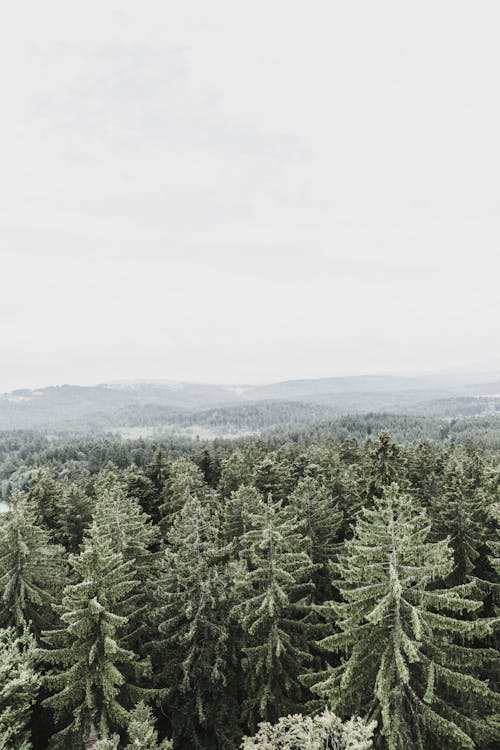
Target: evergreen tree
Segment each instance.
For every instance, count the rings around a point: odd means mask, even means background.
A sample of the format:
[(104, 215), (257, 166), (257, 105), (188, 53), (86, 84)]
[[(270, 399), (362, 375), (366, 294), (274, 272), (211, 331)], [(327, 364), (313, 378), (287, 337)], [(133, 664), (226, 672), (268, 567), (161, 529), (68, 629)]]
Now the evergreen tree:
[(441, 493), (432, 506), (434, 534), (436, 539), (449, 537), (454, 557), (454, 567), (448, 581), (454, 585), (465, 583), (474, 571), (476, 561), (480, 553), (480, 548), (485, 540), (486, 528), (484, 509), (485, 504), (483, 495), (475, 486), (474, 477), (467, 476), (464, 464), (457, 455), (452, 455), (445, 468)]
[(13, 627), (7, 629), (0, 629), (0, 750), (31, 750), (32, 746), (31, 739), (30, 722), (31, 708), (36, 698), (40, 685), (40, 679), (35, 666), (37, 650), (34, 638), (25, 630), (20, 636)]
[(155, 661), (163, 663), (162, 685), (166, 688), (167, 697), (166, 708), (172, 724), (174, 741), (185, 742), (194, 747), (207, 748), (214, 746), (216, 735), (219, 747), (225, 744), (225, 737), (234, 743), (236, 709), (231, 700), (231, 692), (224, 694), (228, 679), (228, 603), (227, 599), (228, 583), (221, 560), (222, 553), (218, 545), (218, 532), (209, 506), (195, 496), (190, 496), (176, 516), (167, 538), (168, 546), (165, 552), (158, 586), (159, 628), (162, 638), (158, 645), (159, 652)]
[(156, 523), (160, 520), (159, 507), (163, 501), (163, 487), (161, 493), (156, 487), (153, 480), (135, 466), (130, 466), (123, 474), (123, 483), (125, 491), (128, 496), (137, 500), (142, 508)]
[(20, 632), (31, 622), (34, 632), (38, 634), (54, 620), (51, 606), (58, 598), (65, 582), (65, 565), (63, 557), (63, 549), (50, 543), (50, 533), (40, 525), (32, 504), (25, 495), (15, 491), (11, 499), (9, 512), (0, 516), (0, 624), (4, 626), (15, 626)]
[(201, 469), (189, 458), (182, 457), (173, 462), (171, 466), (170, 475), (165, 488), (165, 501), (160, 508), (162, 519), (162, 527), (167, 533), (176, 516), (187, 502), (194, 497), (201, 501), (207, 501), (210, 495), (210, 490), (204, 481)]
[(281, 717), (275, 725), (268, 722), (260, 723), (257, 733), (251, 737), (244, 737), (241, 746), (241, 750), (323, 750), (327, 748), (333, 750), (368, 750), (373, 746), (372, 739), (375, 723), (368, 724), (358, 718), (354, 718), (344, 723), (326, 708), (322, 713), (313, 717), (298, 714)]
[(262, 495), (253, 486), (241, 485), (238, 490), (234, 491), (224, 505), (224, 536), (225, 542), (231, 545), (230, 549), (233, 560), (243, 557), (248, 561), (250, 553), (249, 540), (247, 533), (253, 527), (255, 518), (261, 510), (264, 501)]
[(44, 638), (51, 648), (43, 650), (44, 659), (55, 667), (55, 671), (46, 678), (47, 685), (53, 694), (43, 702), (53, 710), (57, 720), (65, 725), (53, 738), (53, 748), (80, 750), (93, 732), (97, 731), (100, 738), (108, 740), (112, 731), (126, 726), (128, 722), (128, 707), (139, 692), (125, 677), (134, 664), (136, 676), (140, 674), (142, 666), (133, 652), (123, 647), (123, 642), (127, 635), (127, 625), (130, 614), (129, 600), (136, 588), (135, 572), (130, 562), (124, 561), (122, 555), (114, 551), (109, 539), (102, 534), (94, 522), (83, 544), (81, 554), (69, 557), (74, 582), (66, 588), (59, 610), (63, 627), (45, 633)]
[(269, 497), (253, 520), (253, 528), (246, 533), (250, 553), (249, 568), (242, 563), (240, 576), (236, 583), (236, 591), (239, 602), (233, 609), (233, 614), (238, 620), (246, 635), (243, 648), (244, 656), (242, 662), (245, 675), (245, 700), (242, 712), (253, 730), (260, 719), (275, 721), (280, 715), (295, 709), (300, 703), (302, 692), (298, 676), (309, 665), (308, 636), (305, 620), (308, 610), (308, 597), (312, 589), (311, 576), (313, 567), (306, 551), (306, 542), (299, 530), (299, 526), (290, 511)]
[(112, 550), (121, 554), (124, 560), (133, 564), (136, 583), (134, 595), (129, 598), (130, 612), (125, 612), (129, 617), (128, 638), (127, 647), (143, 656), (144, 644), (152, 637), (152, 623), (145, 613), (154, 608), (154, 588), (156, 584), (158, 562), (156, 550), (159, 540), (159, 531), (150, 518), (142, 509), (137, 500), (127, 495), (122, 483), (117, 481), (99, 489), (95, 505), (94, 522), (98, 529), (100, 537), (108, 541)]
[(346, 653), (346, 659), (323, 674), (304, 678), (314, 692), (328, 699), (341, 714), (365, 713), (382, 722), (383, 736), (389, 750), (405, 750), (430, 747), (473, 748), (475, 739), (481, 741), (492, 735), (487, 716), (497, 700), (486, 684), (475, 674), (497, 654), (491, 649), (474, 648), (474, 640), (491, 634), (491, 622), (471, 617), (482, 604), (472, 597), (473, 584), (446, 589), (437, 587), (452, 569), (452, 557), (447, 540), (435, 542), (428, 541), (430, 526), (425, 511), (415, 507), (414, 500), (393, 485), (376, 501), (374, 509), (365, 509), (357, 520), (354, 538), (347, 541), (334, 570), (339, 575), (335, 583), (344, 601), (324, 604), (324, 613), (339, 629), (319, 643), (324, 650)]
[(158, 737), (158, 733), (155, 728), (155, 724), (153, 714), (151, 708), (141, 701), (137, 705), (130, 713), (130, 719), (128, 727), (129, 743), (124, 750), (171, 750), (172, 744), (170, 740), (165, 740), (160, 743)]
[(85, 492), (82, 488), (72, 482), (65, 487), (62, 495), (58, 518), (57, 538), (65, 547), (69, 552), (76, 553), (83, 539), (84, 532), (90, 525), (92, 521), (93, 501)]
[(405, 457), (401, 448), (391, 438), (387, 432), (382, 432), (379, 437), (378, 441), (370, 452), (368, 458), (367, 475), (367, 487), (366, 500), (370, 500), (373, 496), (380, 497), (383, 493), (385, 488), (397, 481), (400, 485), (405, 484), (406, 466)]
[(323, 601), (326, 595), (331, 593), (327, 564), (329, 559), (333, 559), (343, 515), (329, 491), (316, 479), (312, 477), (305, 477), (299, 481), (296, 488), (289, 497), (289, 502), (292, 510), (302, 526), (307, 544), (307, 552), (312, 563), (318, 567), (314, 577), (316, 590), (315, 595), (316, 601)]
[(57, 481), (50, 472), (45, 468), (38, 471), (30, 482), (28, 489), (28, 498), (37, 509), (40, 518), (47, 529), (56, 529), (58, 524), (59, 515), (63, 493), (63, 486), (62, 482)]

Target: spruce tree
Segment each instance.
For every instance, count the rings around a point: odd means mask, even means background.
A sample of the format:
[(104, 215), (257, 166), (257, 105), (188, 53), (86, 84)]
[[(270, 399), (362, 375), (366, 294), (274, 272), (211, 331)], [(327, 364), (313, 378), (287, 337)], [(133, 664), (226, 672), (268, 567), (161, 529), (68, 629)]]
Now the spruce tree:
[(131, 712), (128, 728), (129, 743), (124, 750), (171, 750), (172, 744), (170, 740), (165, 740), (160, 743), (156, 729), (152, 709), (141, 700)]
[(315, 601), (323, 601), (326, 595), (331, 594), (327, 565), (329, 560), (333, 559), (336, 545), (339, 541), (338, 536), (343, 519), (343, 515), (329, 491), (316, 479), (312, 477), (305, 477), (299, 481), (296, 488), (289, 497), (290, 506), (297, 519), (301, 522), (307, 544), (307, 552), (312, 563), (318, 567), (314, 576), (315, 586)]
[(43, 628), (48, 626), (55, 620), (51, 606), (58, 598), (65, 582), (65, 565), (63, 555), (64, 551), (61, 547), (51, 544), (50, 533), (40, 525), (33, 505), (26, 496), (16, 491), (10, 499), (10, 512), (0, 515), (0, 626), (15, 626), (20, 633), (29, 623), (38, 636)]
[(140, 674), (141, 666), (135, 654), (123, 646), (130, 614), (130, 599), (136, 588), (135, 572), (131, 563), (124, 560), (121, 554), (113, 550), (110, 540), (100, 532), (95, 522), (83, 544), (81, 554), (69, 557), (74, 582), (66, 588), (59, 611), (63, 627), (45, 632), (44, 639), (50, 647), (43, 652), (44, 659), (55, 668), (46, 679), (47, 685), (52, 694), (43, 704), (53, 709), (56, 718), (64, 727), (53, 737), (52, 748), (81, 750), (92, 733), (97, 731), (99, 738), (107, 739), (117, 729), (125, 727), (128, 722), (128, 706), (139, 693), (133, 684), (127, 681), (126, 676), (133, 668), (136, 675)]
[(229, 737), (229, 744), (234, 741), (236, 708), (232, 703), (230, 692), (223, 694), (228, 680), (228, 585), (219, 545), (218, 532), (210, 507), (195, 496), (190, 496), (176, 516), (167, 538), (168, 545), (165, 551), (158, 584), (159, 630), (161, 635), (154, 662), (163, 664), (161, 683), (167, 695), (166, 710), (172, 724), (174, 741), (187, 743), (192, 747), (207, 748), (214, 746), (216, 736), (219, 747), (225, 744), (224, 738)]
[(37, 509), (40, 518), (47, 529), (53, 529), (57, 528), (63, 493), (63, 484), (55, 479), (49, 470), (44, 468), (38, 471), (30, 482), (28, 489), (28, 498), (34, 505)]
[(36, 670), (37, 647), (33, 637), (26, 629), (20, 636), (13, 627), (8, 629), (0, 629), (0, 750), (31, 750), (32, 746), (31, 739), (30, 723), (31, 709), (40, 687), (41, 678)]
[(484, 508), (485, 504), (483, 494), (475, 485), (474, 479), (467, 475), (466, 468), (460, 457), (454, 454), (448, 461), (444, 472), (441, 492), (432, 505), (433, 527), (435, 539), (449, 537), (454, 557), (454, 566), (448, 581), (454, 585), (465, 583), (475, 571), (475, 564), (479, 556), (481, 546), (485, 540), (486, 528)]
[(262, 719), (274, 721), (281, 715), (294, 710), (299, 706), (302, 696), (298, 675), (306, 669), (310, 660), (307, 627), (305, 622), (312, 585), (311, 578), (313, 567), (306, 551), (306, 542), (292, 513), (270, 496), (253, 518), (253, 528), (246, 533), (250, 554), (248, 563), (242, 563), (236, 586), (238, 601), (233, 611), (245, 634), (242, 663), (245, 676), (245, 697), (243, 714), (251, 729), (255, 729), (257, 722)]
[(325, 618), (330, 620), (334, 631), (318, 644), (326, 651), (346, 653), (345, 659), (324, 673), (306, 677), (303, 681), (344, 715), (354, 713), (367, 714), (381, 722), (385, 744), (391, 750), (435, 747), (446, 748), (471, 748), (492, 735), (487, 716), (497, 702), (494, 695), (476, 674), (497, 655), (492, 649), (474, 648), (474, 640), (491, 634), (491, 622), (473, 617), (482, 604), (470, 595), (475, 585), (439, 588), (454, 566), (447, 540), (429, 542), (430, 525), (425, 511), (415, 506), (415, 500), (393, 484), (376, 502), (374, 509), (364, 509), (357, 521), (354, 537), (347, 541), (334, 570), (337, 575), (335, 583), (344, 601), (327, 603), (323, 608)]
[(263, 498), (257, 489), (251, 486), (241, 485), (238, 490), (234, 491), (224, 505), (223, 514), (223, 529), (225, 542), (229, 544), (232, 558), (236, 560), (242, 557), (248, 561), (250, 553), (249, 540), (247, 533), (253, 527), (254, 521), (258, 514), (262, 510)]
[(274, 724), (267, 722), (260, 723), (258, 730), (254, 736), (244, 737), (241, 746), (242, 750), (368, 750), (373, 746), (372, 739), (376, 723), (367, 723), (358, 718), (353, 718), (344, 723), (326, 708), (322, 713), (312, 717), (298, 714), (282, 717)]
[(75, 484), (71, 483), (66, 485), (62, 495), (58, 518), (57, 538), (65, 547), (69, 552), (76, 553), (83, 539), (84, 531), (90, 526), (92, 519), (93, 504), (92, 500), (85, 492), (82, 488)]
[(186, 502), (195, 497), (202, 501), (207, 501), (211, 493), (204, 480), (201, 469), (189, 458), (183, 457), (173, 462), (170, 469), (170, 475), (165, 487), (165, 500), (160, 509), (162, 519), (161, 526), (165, 533), (170, 529), (177, 515), (182, 509)]

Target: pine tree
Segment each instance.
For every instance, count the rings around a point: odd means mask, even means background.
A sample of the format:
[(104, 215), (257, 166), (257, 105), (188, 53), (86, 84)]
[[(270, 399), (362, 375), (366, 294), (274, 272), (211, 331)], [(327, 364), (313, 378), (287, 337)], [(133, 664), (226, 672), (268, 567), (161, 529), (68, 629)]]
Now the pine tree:
[(207, 485), (205, 484), (201, 470), (190, 458), (181, 457), (171, 464), (170, 475), (165, 488), (165, 501), (160, 508), (162, 519), (161, 523), (163, 530), (167, 533), (177, 515), (186, 503), (195, 496), (201, 501), (207, 501), (211, 494)]
[(54, 620), (51, 604), (57, 600), (65, 582), (65, 566), (62, 547), (51, 544), (49, 532), (39, 524), (33, 505), (25, 495), (15, 491), (11, 498), (9, 512), (0, 516), (0, 624), (4, 626), (15, 626), (20, 632), (31, 622), (34, 632), (38, 634)]
[(113, 730), (126, 726), (128, 721), (127, 706), (138, 693), (133, 684), (127, 681), (125, 676), (135, 664), (135, 674), (140, 675), (141, 666), (134, 653), (122, 646), (127, 634), (128, 617), (123, 612), (130, 616), (129, 600), (136, 588), (135, 572), (131, 563), (123, 560), (122, 554), (113, 551), (110, 540), (102, 535), (94, 522), (78, 556), (70, 556), (70, 562), (74, 582), (66, 588), (59, 610), (63, 627), (44, 633), (44, 638), (50, 647), (43, 652), (44, 659), (55, 667), (55, 672), (47, 677), (47, 685), (53, 694), (43, 703), (53, 710), (57, 720), (65, 726), (53, 737), (53, 747), (81, 750), (95, 726), (101, 739), (109, 738)]
[(447, 540), (432, 542), (428, 541), (430, 526), (425, 511), (416, 507), (413, 499), (393, 484), (376, 503), (374, 509), (365, 509), (357, 520), (354, 538), (347, 541), (334, 570), (339, 575), (335, 583), (343, 598), (341, 603), (331, 602), (324, 605), (324, 614), (339, 629), (319, 643), (326, 651), (346, 653), (345, 660), (325, 673), (304, 679), (314, 692), (330, 700), (334, 709), (345, 715), (368, 712), (370, 716), (382, 722), (383, 736), (389, 750), (405, 750), (430, 747), (473, 748), (475, 742), (491, 735), (487, 717), (496, 701), (486, 684), (475, 674), (497, 654), (491, 649), (474, 648), (474, 640), (492, 633), (491, 622), (470, 617), (480, 608), (480, 602), (471, 597), (472, 584), (447, 589), (437, 587), (452, 569), (452, 556)]
[(130, 597), (130, 612), (125, 612), (129, 617), (129, 631), (127, 647), (143, 655), (144, 645), (152, 635), (152, 622), (146, 613), (153, 608), (154, 596), (153, 592), (156, 582), (158, 563), (156, 549), (159, 542), (159, 528), (153, 525), (149, 516), (144, 512), (136, 499), (128, 496), (121, 482), (110, 482), (99, 489), (95, 503), (94, 522), (98, 529), (100, 537), (107, 540), (115, 553), (120, 553), (124, 560), (133, 564), (136, 583), (133, 597)]
[(262, 495), (253, 486), (241, 485), (226, 502), (223, 509), (224, 517), (224, 541), (230, 545), (231, 555), (233, 559), (243, 558), (248, 560), (250, 554), (249, 541), (247, 533), (253, 526), (254, 520), (262, 509), (264, 501)]
[(465, 583), (474, 571), (481, 547), (485, 540), (486, 526), (484, 515), (484, 497), (475, 484), (474, 478), (467, 476), (466, 467), (458, 455), (452, 455), (445, 468), (441, 493), (434, 502), (431, 511), (433, 518), (434, 535), (437, 539), (449, 536), (454, 558), (454, 567), (448, 581), (454, 585)]
[(47, 529), (54, 529), (57, 527), (63, 492), (63, 484), (55, 479), (47, 469), (41, 469), (35, 475), (31, 481), (28, 488), (28, 498), (37, 509), (40, 518)]
[(227, 683), (228, 645), (228, 586), (218, 541), (218, 530), (209, 506), (195, 496), (190, 496), (176, 516), (167, 538), (168, 546), (165, 552), (158, 585), (159, 629), (162, 637), (157, 646), (158, 654), (155, 660), (165, 665), (161, 680), (167, 692), (166, 709), (172, 723), (174, 740), (201, 748), (212, 747), (217, 735), (219, 748), (228, 736), (234, 741), (234, 720), (236, 711), (230, 700), (231, 693), (223, 694)]
[(163, 496), (157, 489), (153, 481), (145, 473), (141, 471), (135, 466), (130, 466), (123, 474), (123, 483), (126, 494), (130, 497), (136, 499), (139, 503), (143, 511), (153, 518), (156, 523), (160, 520), (159, 507), (163, 501)]
[(301, 522), (307, 544), (307, 549), (311, 562), (318, 567), (314, 577), (316, 590), (315, 595), (315, 601), (324, 601), (327, 594), (331, 594), (327, 564), (329, 560), (333, 559), (343, 515), (329, 491), (316, 479), (312, 477), (306, 477), (301, 479), (289, 498), (289, 503), (297, 519)]
[(58, 524), (57, 535), (58, 539), (65, 547), (69, 552), (76, 553), (83, 539), (84, 531), (90, 526), (92, 519), (93, 504), (92, 500), (85, 492), (82, 488), (73, 483), (65, 486), (62, 496), (58, 517)]
[(31, 708), (39, 690), (41, 680), (35, 666), (37, 652), (35, 640), (26, 629), (20, 636), (13, 627), (8, 629), (0, 629), (0, 750), (31, 750), (32, 746), (31, 740), (30, 721)]
[(297, 708), (303, 694), (297, 676), (306, 669), (311, 657), (307, 649), (308, 636), (305, 621), (308, 610), (308, 597), (312, 590), (311, 576), (313, 567), (306, 551), (306, 541), (299, 531), (299, 527), (291, 512), (269, 496), (253, 520), (253, 528), (246, 533), (250, 554), (249, 567), (242, 563), (239, 579), (235, 585), (239, 603), (232, 610), (246, 635), (243, 648), (244, 656), (242, 662), (245, 675), (245, 700), (242, 712), (253, 730), (260, 719), (276, 720), (279, 716)]
[(241, 746), (241, 750), (323, 750), (327, 748), (333, 750), (368, 750), (373, 746), (372, 739), (375, 723), (368, 724), (357, 717), (344, 723), (326, 708), (322, 713), (313, 717), (298, 714), (282, 717), (274, 724), (267, 722), (260, 723), (257, 733), (251, 737), (244, 737)]
[(141, 701), (137, 705), (130, 713), (130, 719), (128, 727), (129, 743), (124, 750), (171, 750), (172, 744), (170, 740), (165, 740), (160, 743), (158, 737), (158, 733), (155, 728), (155, 724), (152, 709)]
[(379, 435), (379, 439), (369, 454), (369, 463), (367, 469), (367, 490), (366, 499), (369, 500), (374, 496), (379, 497), (383, 494), (385, 488), (397, 481), (400, 485), (404, 484), (406, 475), (406, 464), (405, 457), (401, 448), (393, 441), (387, 432), (383, 432)]

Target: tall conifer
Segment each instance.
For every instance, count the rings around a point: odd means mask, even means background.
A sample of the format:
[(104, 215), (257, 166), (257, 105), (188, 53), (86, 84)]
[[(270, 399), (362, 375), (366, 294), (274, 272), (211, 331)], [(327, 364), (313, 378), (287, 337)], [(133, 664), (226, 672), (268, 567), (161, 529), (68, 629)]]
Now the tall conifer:
[(415, 507), (415, 501), (394, 485), (376, 502), (375, 509), (364, 509), (356, 524), (354, 537), (348, 541), (334, 569), (338, 577), (334, 583), (342, 595), (343, 602), (330, 602), (324, 606), (325, 617), (330, 617), (334, 632), (319, 643), (324, 650), (347, 654), (341, 664), (316, 677), (306, 677), (304, 681), (345, 715), (367, 713), (381, 722), (386, 745), (391, 750), (437, 747), (444, 748), (474, 748), (476, 740), (482, 741), (492, 735), (487, 716), (497, 701), (487, 685), (476, 676), (481, 667), (497, 655), (490, 649), (474, 648), (474, 640), (491, 634), (491, 622), (471, 617), (481, 603), (469, 597), (473, 584), (446, 589), (438, 587), (452, 569), (453, 563), (448, 541), (429, 542), (430, 525), (424, 510)]

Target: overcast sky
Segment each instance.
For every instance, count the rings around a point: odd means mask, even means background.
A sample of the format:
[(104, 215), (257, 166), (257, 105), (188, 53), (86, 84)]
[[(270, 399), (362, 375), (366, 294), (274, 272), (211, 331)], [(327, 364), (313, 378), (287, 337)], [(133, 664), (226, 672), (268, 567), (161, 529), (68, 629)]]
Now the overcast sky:
[(4, 6), (0, 31), (0, 347), (0, 390), (68, 382), (85, 384), (125, 378), (160, 378), (226, 382), (247, 382), (353, 373), (428, 370), (466, 366), (500, 366), (499, 336), (500, 306), (500, 3), (490, 2), (299, 0), (190, 0), (67, 2), (18, 0)]

